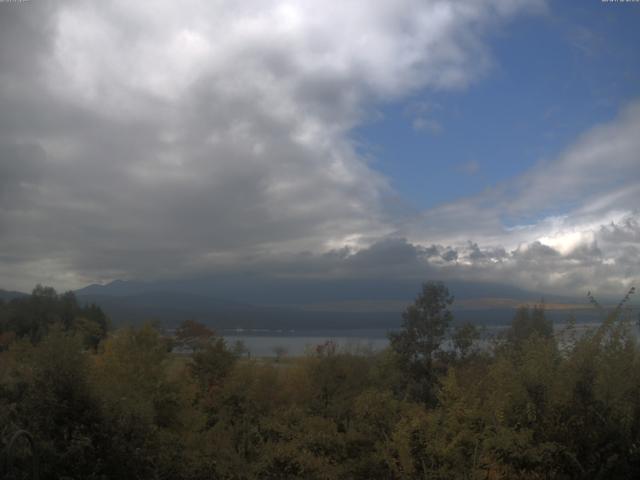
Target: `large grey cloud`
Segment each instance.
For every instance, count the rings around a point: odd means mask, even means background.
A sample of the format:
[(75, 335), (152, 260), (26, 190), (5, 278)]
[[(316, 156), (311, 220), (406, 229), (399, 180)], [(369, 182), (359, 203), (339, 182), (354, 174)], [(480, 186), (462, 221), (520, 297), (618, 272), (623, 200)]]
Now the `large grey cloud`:
[(542, 8), (541, 2), (520, 0), (345, 2), (193, 2), (46, 2), (0, 3), (0, 278), (5, 287), (26, 289), (41, 281), (65, 288), (101, 280), (258, 272), (281, 278), (444, 278), (507, 282), (527, 288), (557, 292), (578, 292), (588, 288), (617, 293), (638, 278), (638, 229), (640, 105), (632, 104), (611, 122), (591, 129), (559, 155), (515, 179), (481, 194), (422, 212), (399, 211), (388, 182), (357, 151), (348, 134), (381, 102), (396, 101), (420, 89), (464, 89), (488, 70), (492, 61), (483, 41), (486, 32), (518, 13)]
[(192, 2), (29, 2), (0, 4), (0, 160), (2, 204), (0, 210), (0, 277), (11, 286), (26, 288), (37, 280), (68, 287), (100, 279), (177, 275), (236, 264), (241, 259), (266, 259), (304, 251), (321, 252), (348, 245), (362, 245), (396, 230), (384, 199), (392, 194), (385, 181), (356, 151), (348, 135), (377, 102), (398, 99), (420, 88), (463, 88), (484, 72), (491, 61), (481, 39), (488, 29), (523, 10), (540, 8), (542, 2), (493, 0), (466, 2), (432, 1), (372, 2)]

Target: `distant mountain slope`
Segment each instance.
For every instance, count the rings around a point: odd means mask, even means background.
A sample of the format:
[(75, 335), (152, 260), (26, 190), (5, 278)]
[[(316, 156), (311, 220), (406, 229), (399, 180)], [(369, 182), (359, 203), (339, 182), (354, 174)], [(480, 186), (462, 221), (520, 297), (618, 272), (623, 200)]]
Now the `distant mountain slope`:
[[(275, 278), (271, 277), (234, 275), (221, 277), (207, 277), (190, 279), (150, 282), (127, 281), (117, 280), (104, 285), (93, 284), (75, 291), (79, 295), (92, 295), (127, 296), (163, 292), (182, 293), (224, 299), (233, 302), (264, 305), (296, 305), (343, 302), (357, 300), (369, 301), (400, 300), (413, 301), (420, 288), (421, 281), (412, 279), (362, 278), (340, 278), (319, 280), (311, 278)], [(505, 298), (527, 302), (545, 301), (557, 303), (585, 303), (585, 298), (578, 299), (554, 295), (531, 292), (509, 285), (489, 283), (451, 281), (445, 283), (457, 300), (465, 300), (485, 298)]]
[[(106, 285), (92, 285), (76, 291), (80, 300), (99, 304), (116, 324), (139, 323), (148, 320), (159, 320), (170, 327), (187, 318), (196, 319), (218, 328), (292, 329), (296, 330), (325, 328), (338, 329), (381, 328), (397, 328), (400, 324), (402, 311), (412, 301), (420, 286), (419, 282), (407, 280), (336, 280), (329, 282), (284, 281), (280, 279), (268, 281), (256, 277), (223, 279), (214, 278), (144, 283), (140, 282), (116, 281)], [(510, 321), (518, 305), (539, 302), (544, 296), (510, 286), (464, 282), (449, 282), (448, 286), (456, 298), (453, 307), (456, 320), (485, 324), (504, 324)], [(575, 299), (557, 296), (548, 296), (544, 299), (550, 308), (549, 315), (556, 320), (564, 320), (572, 313), (580, 320), (594, 320), (594, 312), (585, 308), (587, 299)]]
[(99, 295), (118, 296), (120, 295), (127, 296), (144, 292), (151, 289), (148, 284), (140, 282), (135, 282), (119, 280), (115, 280), (105, 285), (96, 284), (92, 284), (77, 290), (75, 290), (76, 295), (82, 296)]
[(128, 296), (120, 295), (77, 295), (80, 300), (86, 302), (93, 302), (99, 305), (116, 324), (138, 324), (148, 320), (160, 321), (167, 326), (174, 326), (186, 319), (195, 319), (219, 329), (283, 329), (292, 330), (326, 328), (330, 329), (393, 328), (397, 323), (398, 315), (387, 312), (308, 312), (293, 308), (266, 306), (258, 306), (222, 301), (202, 296), (165, 292), (146, 292), (142, 294)]
[(0, 299), (5, 300), (3, 301), (8, 301), (15, 298), (19, 298), (28, 296), (28, 294), (21, 292), (13, 291), (9, 291), (1, 289), (0, 290)]
[[(99, 304), (116, 325), (141, 323), (147, 320), (157, 320), (168, 326), (174, 326), (186, 319), (196, 319), (219, 329), (291, 329), (296, 330), (319, 329), (393, 329), (400, 325), (402, 310), (412, 302), (420, 287), (420, 283), (412, 280), (343, 280), (321, 282), (299, 281), (288, 281), (251, 277), (235, 277), (230, 279), (209, 278), (156, 282), (134, 282), (118, 280), (105, 285), (90, 285), (75, 291), (80, 302)], [(579, 321), (594, 321), (598, 319), (597, 312), (590, 308), (586, 298), (572, 298), (557, 296), (546, 296), (503, 285), (467, 282), (446, 282), (456, 299), (452, 308), (456, 322), (470, 322), (488, 325), (509, 323), (518, 305), (536, 303), (543, 297), (548, 308), (548, 315), (555, 320), (564, 320), (573, 314)], [(26, 293), (0, 290), (0, 299), (6, 300), (27, 296)]]

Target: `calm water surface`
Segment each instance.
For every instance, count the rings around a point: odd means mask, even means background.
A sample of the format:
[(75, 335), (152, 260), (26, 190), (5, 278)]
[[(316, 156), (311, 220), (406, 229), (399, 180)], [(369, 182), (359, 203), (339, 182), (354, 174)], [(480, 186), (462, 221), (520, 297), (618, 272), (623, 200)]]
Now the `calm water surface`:
[[(389, 345), (387, 333), (392, 330), (378, 329), (361, 329), (357, 330), (304, 330), (300, 331), (268, 330), (222, 330), (221, 332), (230, 347), (238, 341), (242, 341), (252, 357), (269, 357), (276, 356), (276, 350), (283, 349), (287, 356), (297, 356), (302, 355), (329, 341), (333, 342), (341, 349), (352, 351), (372, 350), (377, 351), (384, 349)], [(503, 325), (493, 325), (484, 327), (483, 337), (487, 339), (492, 337), (507, 327)], [(596, 326), (596, 323), (584, 323), (575, 325), (578, 334)], [(555, 323), (554, 328), (558, 334), (567, 326), (563, 323)], [(637, 328), (633, 329), (637, 333)]]
[(387, 330), (337, 330), (297, 331), (251, 331), (223, 330), (222, 334), (229, 345), (233, 346), (237, 341), (242, 341), (252, 356), (265, 357), (276, 356), (276, 350), (282, 347), (288, 356), (297, 356), (302, 355), (320, 345), (330, 341), (334, 342), (339, 348), (351, 351), (366, 349), (377, 351), (388, 347)]

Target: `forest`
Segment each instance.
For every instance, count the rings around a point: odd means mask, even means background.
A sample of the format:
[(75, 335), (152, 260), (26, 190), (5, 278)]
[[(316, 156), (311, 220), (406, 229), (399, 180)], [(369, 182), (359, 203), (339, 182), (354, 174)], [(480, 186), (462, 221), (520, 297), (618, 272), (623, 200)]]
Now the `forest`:
[(80, 305), (72, 292), (60, 294), (48, 287), (37, 286), (30, 296), (0, 302), (0, 464), (4, 478), (91, 479), (603, 479), (640, 478), (640, 350), (628, 301), (634, 289), (614, 308), (605, 308), (590, 294), (589, 299), (602, 316), (598, 326), (581, 330), (570, 320), (562, 331), (554, 330), (541, 305), (523, 306), (516, 310), (510, 327), (503, 334), (486, 339), (475, 326), (457, 324), (450, 310), (454, 300), (444, 283), (428, 282), (402, 314), (401, 329), (389, 334), (389, 347), (382, 351), (344, 349), (329, 341), (311, 348), (304, 357), (249, 358), (205, 325), (187, 319), (172, 336), (155, 324), (114, 329), (98, 305)]

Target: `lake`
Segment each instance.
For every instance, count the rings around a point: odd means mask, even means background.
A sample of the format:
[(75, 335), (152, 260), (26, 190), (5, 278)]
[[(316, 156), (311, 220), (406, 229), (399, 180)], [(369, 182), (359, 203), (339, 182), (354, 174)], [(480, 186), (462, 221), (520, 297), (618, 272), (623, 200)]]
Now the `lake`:
[[(379, 351), (387, 347), (389, 343), (387, 333), (393, 330), (380, 329), (331, 330), (252, 330), (236, 329), (219, 331), (231, 347), (238, 341), (242, 341), (252, 357), (276, 357), (276, 349), (283, 348), (287, 356), (299, 356), (305, 354), (308, 350), (332, 340), (340, 349), (346, 349), (350, 351), (367, 350)], [(491, 325), (485, 327), (483, 336), (486, 341), (508, 327), (504, 325)], [(590, 322), (576, 324), (576, 330), (579, 334), (599, 324)], [(555, 333), (560, 333), (567, 325), (563, 322), (558, 322), (554, 324)], [(634, 332), (638, 335), (638, 329), (634, 327)]]
[(378, 351), (388, 347), (387, 330), (379, 329), (362, 330), (306, 330), (302, 331), (264, 330), (224, 330), (220, 332), (231, 347), (238, 341), (242, 341), (252, 356), (263, 357), (269, 357), (276, 356), (275, 349), (282, 348), (286, 351), (286, 356), (301, 356), (309, 349), (329, 341), (336, 343), (338, 347), (351, 350), (368, 349)]

